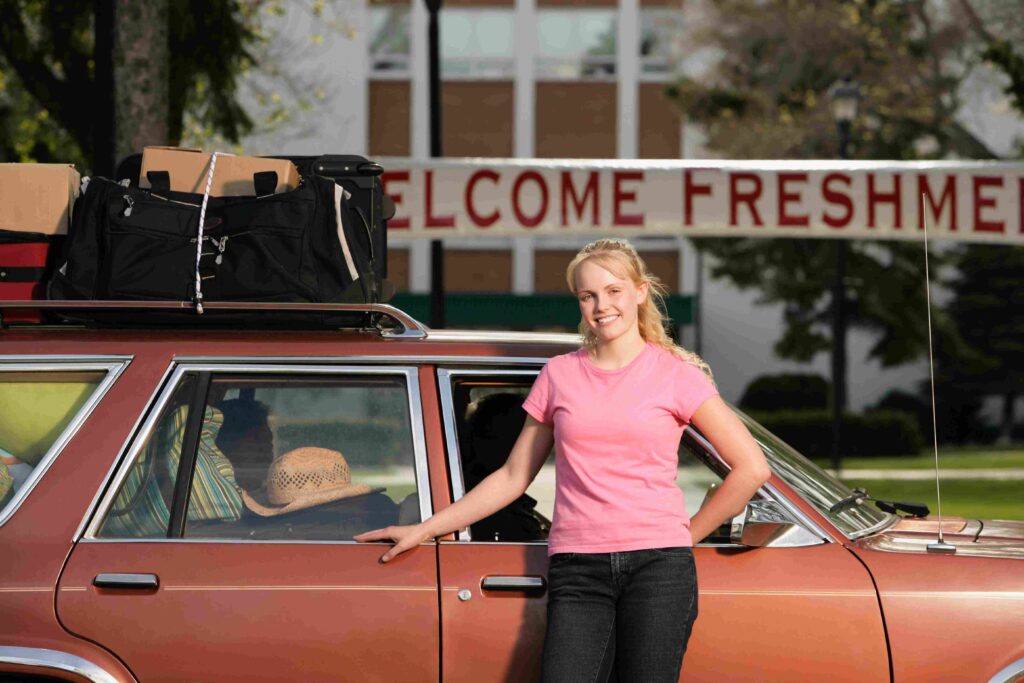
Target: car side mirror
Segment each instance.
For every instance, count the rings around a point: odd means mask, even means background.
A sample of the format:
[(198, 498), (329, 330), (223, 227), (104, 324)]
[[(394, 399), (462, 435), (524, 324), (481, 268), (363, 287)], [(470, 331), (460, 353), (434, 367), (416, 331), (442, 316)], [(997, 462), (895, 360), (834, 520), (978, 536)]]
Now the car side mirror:
[(729, 538), (731, 542), (751, 548), (770, 547), (797, 547), (821, 544), (823, 540), (808, 531), (802, 526), (792, 521), (789, 516), (778, 503), (768, 500), (754, 500), (749, 502), (743, 513), (732, 520)]

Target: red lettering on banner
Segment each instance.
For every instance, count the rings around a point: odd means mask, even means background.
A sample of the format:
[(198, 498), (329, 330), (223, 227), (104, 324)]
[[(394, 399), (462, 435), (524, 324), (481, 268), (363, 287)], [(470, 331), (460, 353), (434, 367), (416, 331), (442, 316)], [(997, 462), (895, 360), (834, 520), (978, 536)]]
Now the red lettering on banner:
[[(943, 187), (942, 193), (937, 204), (934, 197), (925, 174), (918, 174), (917, 194), (925, 199), (932, 213), (933, 222), (930, 227), (935, 228), (940, 220), (948, 200), (950, 207), (950, 231), (957, 232), (958, 224), (956, 187), (956, 176), (947, 174)], [(925, 227), (925, 209), (923, 205), (919, 212), (918, 229), (922, 231)]]
[(582, 220), (587, 201), (590, 201), (592, 206), (592, 216), (591, 223), (595, 228), (598, 224), (599, 194), (598, 173), (594, 171), (589, 172), (582, 198), (577, 195), (570, 171), (561, 171), (561, 226), (568, 226), (568, 208), (570, 200), (576, 213), (576, 220)]
[(792, 202), (801, 202), (801, 191), (787, 191), (787, 184), (793, 182), (808, 183), (808, 174), (804, 172), (795, 172), (793, 173), (779, 173), (777, 177), (778, 213), (778, 226), (803, 227), (809, 226), (809, 215), (805, 214), (797, 215), (790, 215), (787, 210), (787, 205)]
[(622, 214), (622, 203), (627, 202), (636, 202), (636, 190), (627, 190), (622, 187), (622, 182), (637, 181), (642, 182), (644, 178), (643, 171), (615, 171), (613, 175), (613, 225), (618, 226), (642, 226), (644, 222), (644, 213), (634, 214)]
[(985, 187), (995, 187), (1002, 188), (1004, 183), (1002, 176), (973, 176), (974, 221), (973, 232), (988, 232), (1005, 233), (1005, 221), (988, 221), (983, 219), (981, 215), (983, 209), (996, 207), (996, 201), (995, 197), (981, 195)]
[[(729, 225), (734, 227), (738, 225), (738, 206), (742, 203), (746, 205), (756, 226), (761, 227), (763, 223), (758, 211), (756, 204), (762, 192), (763, 182), (760, 176), (754, 173), (746, 173), (738, 172), (729, 174), (729, 201), (730, 205), (729, 212)], [(750, 181), (754, 185), (751, 191), (740, 191), (738, 183)]]
[[(549, 200), (548, 189), (543, 177), (538, 171), (525, 171), (518, 176), (513, 186), (512, 207), (518, 221), (523, 227), (532, 228), (540, 224), (546, 214)], [(528, 216), (523, 213), (520, 207), (520, 197), (522, 186), (527, 181), (533, 181), (538, 185), (541, 195), (540, 208), (534, 216)]]
[(397, 229), (410, 229), (410, 218), (406, 216), (399, 218), (397, 212), (401, 206), (403, 194), (396, 192), (388, 192), (388, 183), (392, 181), (399, 182), (409, 182), (411, 174), (407, 171), (392, 171), (381, 174), (381, 180), (382, 192), (390, 197), (396, 206), (396, 216), (388, 221), (388, 230)]
[(687, 169), (684, 173), (684, 226), (693, 226), (693, 201), (695, 196), (712, 194), (712, 186), (709, 184), (699, 184), (695, 183), (692, 176), (693, 171)]
[(893, 173), (893, 190), (889, 192), (883, 192), (875, 190), (875, 173), (867, 173), (867, 180), (868, 228), (876, 228), (875, 215), (876, 204), (888, 203), (893, 205), (894, 214), (893, 229), (900, 229), (902, 225), (901, 176)]
[(854, 211), (854, 205), (849, 195), (846, 193), (833, 190), (830, 186), (835, 182), (843, 182), (848, 190), (851, 185), (851, 177), (843, 173), (829, 173), (823, 178), (822, 189), (823, 198), (827, 203), (843, 207), (846, 211), (839, 217), (833, 217), (826, 212), (822, 214), (822, 219), (825, 224), (833, 228), (845, 228), (850, 224)]
[(500, 212), (497, 208), (490, 214), (486, 216), (482, 216), (476, 212), (473, 200), (473, 192), (478, 181), (485, 179), (497, 184), (500, 177), (498, 173), (492, 170), (484, 169), (486, 170), (479, 170), (473, 173), (467, 183), (465, 191), (465, 203), (467, 214), (475, 226), (485, 228), (489, 227), (499, 220), (500, 216)]
[(453, 214), (438, 216), (433, 215), (433, 171), (427, 170), (425, 173), (425, 196), (424, 227), (429, 229), (434, 228), (452, 228), (455, 224), (455, 218)]

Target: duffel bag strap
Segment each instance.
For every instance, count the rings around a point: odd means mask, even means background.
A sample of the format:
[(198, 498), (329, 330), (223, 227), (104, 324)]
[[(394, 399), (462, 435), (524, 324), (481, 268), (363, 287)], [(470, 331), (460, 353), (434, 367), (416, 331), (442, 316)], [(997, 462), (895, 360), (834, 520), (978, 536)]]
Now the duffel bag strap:
[(255, 193), (257, 197), (262, 197), (274, 194), (278, 184), (278, 175), (276, 171), (261, 171), (253, 174), (253, 178)]
[(161, 193), (165, 194), (170, 192), (170, 175), (168, 171), (148, 170), (146, 175), (153, 192)]

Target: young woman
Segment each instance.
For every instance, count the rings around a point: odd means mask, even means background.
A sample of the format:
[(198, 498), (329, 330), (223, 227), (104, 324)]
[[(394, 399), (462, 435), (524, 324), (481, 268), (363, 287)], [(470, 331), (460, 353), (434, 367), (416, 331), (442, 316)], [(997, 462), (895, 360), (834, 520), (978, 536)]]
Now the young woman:
[[(524, 404), (527, 420), (506, 463), (455, 503), (421, 524), (371, 531), (355, 537), (360, 541), (391, 540), (396, 544), (381, 557), (383, 563), (427, 540), (469, 525), (496, 512), (523, 494), (544, 462), (553, 443), (556, 447), (556, 493), (554, 517), (549, 539), (548, 614), (541, 679), (549, 683), (606, 681), (615, 673), (619, 681), (677, 682), (688, 638), (697, 613), (697, 588), (692, 546), (740, 511), (770, 474), (765, 458), (747, 430), (719, 397), (703, 360), (673, 343), (665, 331), (665, 319), (657, 305), (664, 290), (628, 241), (603, 239), (585, 246), (567, 267), (567, 282), (579, 303), (584, 346), (576, 352), (555, 357), (544, 367)], [(678, 444), (684, 427), (692, 421), (732, 468), (717, 492), (689, 520), (676, 482)]]

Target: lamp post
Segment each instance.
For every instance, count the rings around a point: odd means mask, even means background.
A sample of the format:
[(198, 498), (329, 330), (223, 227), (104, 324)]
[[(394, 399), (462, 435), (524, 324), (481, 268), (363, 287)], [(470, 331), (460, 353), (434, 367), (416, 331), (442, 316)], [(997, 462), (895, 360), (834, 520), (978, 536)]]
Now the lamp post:
[[(425, 0), (428, 13), (428, 65), (429, 97), (430, 152), (431, 158), (440, 158), (442, 154), (442, 142), (441, 89), (439, 45), (439, 14), (443, 0)], [(430, 326), (436, 328), (445, 327), (444, 249), (442, 240), (431, 240), (431, 277)]]
[[(832, 437), (831, 466), (838, 475), (841, 465), (841, 433), (842, 415), (847, 403), (846, 370), (847, 366), (846, 347), (846, 299), (845, 276), (848, 245), (844, 239), (836, 239), (835, 244), (835, 264), (832, 294), (832, 350), (831, 363), (832, 385)], [(829, 93), (833, 115), (837, 125), (839, 158), (849, 159), (849, 146), (852, 124), (857, 115), (861, 96), (858, 84), (849, 77), (844, 77), (830, 88)]]

